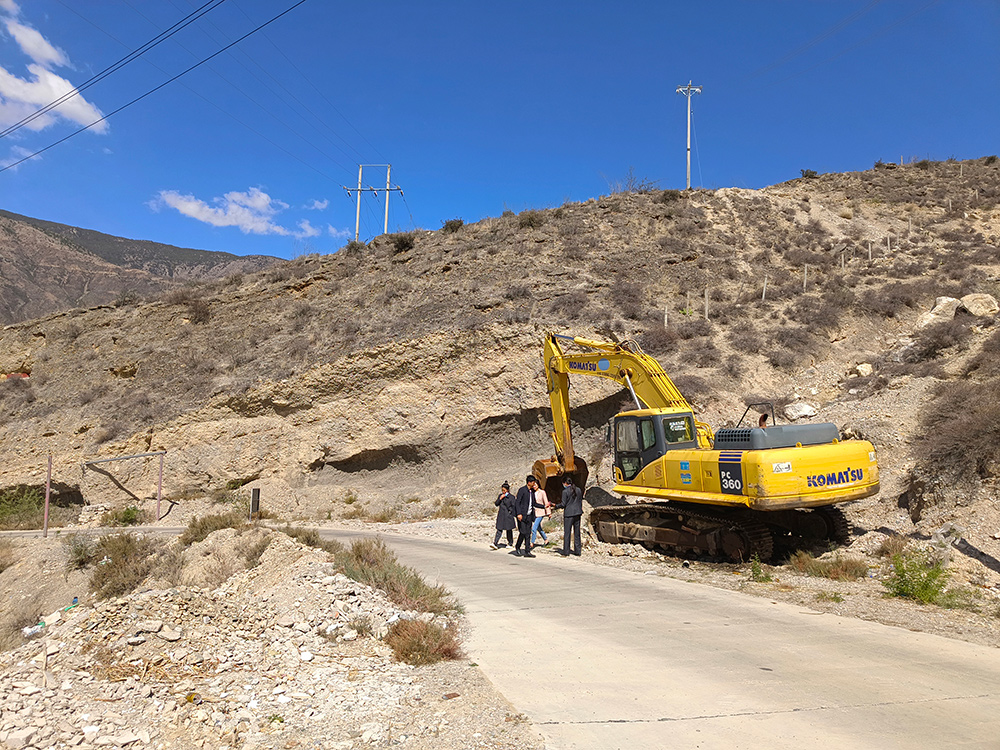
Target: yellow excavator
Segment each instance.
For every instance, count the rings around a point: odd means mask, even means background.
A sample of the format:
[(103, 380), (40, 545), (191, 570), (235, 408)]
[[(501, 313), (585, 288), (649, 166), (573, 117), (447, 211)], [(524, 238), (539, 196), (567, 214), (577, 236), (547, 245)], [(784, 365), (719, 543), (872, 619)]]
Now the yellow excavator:
[[(679, 554), (704, 556), (731, 561), (767, 560), (785, 543), (829, 541), (845, 544), (850, 541), (850, 526), (837, 504), (871, 496), (879, 492), (879, 475), (875, 448), (866, 440), (842, 440), (834, 423), (775, 425), (773, 404), (750, 404), (735, 427), (714, 430), (696, 419), (692, 408), (657, 361), (643, 352), (635, 341), (612, 343), (549, 333), (544, 344), (544, 367), (553, 416), (555, 455), (535, 462), (532, 471), (551, 498), (560, 498), (563, 478), (571, 475), (575, 484), (586, 491), (587, 463), (574, 453), (570, 424), (569, 390), (571, 374), (609, 378), (628, 390), (637, 408), (615, 415), (609, 427), (616, 492), (637, 502), (597, 507), (590, 513), (590, 523), (601, 542), (634, 543)], [(742, 423), (752, 407), (767, 413), (770, 406), (771, 425)]]

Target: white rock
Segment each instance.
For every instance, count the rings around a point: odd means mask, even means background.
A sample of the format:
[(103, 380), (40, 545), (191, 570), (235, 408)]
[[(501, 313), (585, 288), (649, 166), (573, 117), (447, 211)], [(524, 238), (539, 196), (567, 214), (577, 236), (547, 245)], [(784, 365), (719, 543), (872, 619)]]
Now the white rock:
[(786, 406), (784, 410), (785, 417), (791, 421), (795, 421), (799, 419), (815, 417), (818, 412), (816, 408), (806, 402), (798, 402)]
[(855, 368), (855, 370), (860, 377), (867, 377), (872, 375), (874, 371), (873, 366), (869, 363), (859, 363)]
[(979, 293), (965, 295), (960, 299), (961, 307), (971, 314), (979, 317), (996, 315), (1000, 310), (1000, 304), (992, 295)]
[(943, 296), (937, 298), (934, 307), (928, 312), (923, 313), (918, 319), (915, 328), (920, 329), (936, 323), (948, 321), (953, 319), (956, 311), (961, 303), (959, 299)]
[(302, 662), (310, 662), (314, 659), (314, 655), (310, 652), (306, 650), (302, 650), (299, 655)]

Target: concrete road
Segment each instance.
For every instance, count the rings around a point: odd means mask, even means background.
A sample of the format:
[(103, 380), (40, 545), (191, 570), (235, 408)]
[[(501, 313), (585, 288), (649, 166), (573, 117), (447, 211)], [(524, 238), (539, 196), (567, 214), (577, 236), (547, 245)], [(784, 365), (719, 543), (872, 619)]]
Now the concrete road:
[[(545, 736), (550, 748), (671, 748), (836, 749), (1000, 748), (1000, 650), (833, 615), (711, 587), (625, 571), (539, 551), (537, 560), (519, 559), (481, 544), (385, 535), (401, 561), (455, 592), (465, 607), (470, 625), (465, 648), (499, 689)], [(348, 541), (354, 534), (323, 532), (324, 536)]]

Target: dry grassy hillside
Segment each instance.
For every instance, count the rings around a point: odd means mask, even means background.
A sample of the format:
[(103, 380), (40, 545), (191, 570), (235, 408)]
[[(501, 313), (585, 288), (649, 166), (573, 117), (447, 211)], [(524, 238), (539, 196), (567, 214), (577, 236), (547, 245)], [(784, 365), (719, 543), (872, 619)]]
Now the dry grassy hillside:
[[(998, 465), (995, 391), (1000, 373), (995, 317), (963, 315), (917, 330), (915, 321), (943, 295), (1000, 294), (1000, 164), (995, 156), (972, 161), (915, 164), (799, 179), (763, 190), (624, 193), (466, 224), (454, 219), (438, 231), (390, 235), (325, 256), (308, 256), (264, 272), (176, 290), (155, 302), (78, 310), (6, 327), (0, 334), (0, 371), (31, 373), (29, 378), (0, 382), (0, 488), (41, 485), (50, 451), (63, 498), (150, 509), (157, 484), (157, 458), (136, 459), (81, 472), (83, 461), (166, 449), (164, 493), (179, 503), (168, 520), (175, 521), (242, 486), (260, 486), (270, 508), (287, 517), (410, 517), (483, 511), (501, 478), (514, 479), (551, 447), (540, 356), (545, 331), (637, 338), (665, 367), (707, 422), (717, 425), (739, 417), (748, 401), (809, 402), (823, 419), (852, 427), (879, 447), (884, 490), (880, 499), (851, 512), (859, 525), (935, 523), (994, 504)], [(599, 465), (603, 425), (623, 401), (606, 383), (577, 379), (573, 386), (580, 452)], [(858, 364), (872, 364), (872, 374), (849, 377)], [(983, 549), (990, 548), (993, 527), (980, 530)]]

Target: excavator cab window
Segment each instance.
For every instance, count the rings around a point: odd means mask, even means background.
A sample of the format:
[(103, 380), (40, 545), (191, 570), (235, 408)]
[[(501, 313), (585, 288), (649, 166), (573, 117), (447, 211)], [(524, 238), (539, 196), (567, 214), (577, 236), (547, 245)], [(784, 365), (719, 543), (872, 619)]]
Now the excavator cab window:
[(665, 439), (668, 444), (673, 444), (690, 442), (695, 439), (693, 420), (691, 416), (685, 415), (671, 415), (663, 419), (663, 426)]
[(638, 474), (642, 467), (640, 444), (639, 421), (635, 419), (617, 419), (615, 425), (615, 455), (616, 461), (626, 481), (630, 480)]

